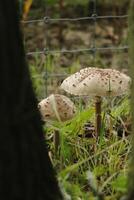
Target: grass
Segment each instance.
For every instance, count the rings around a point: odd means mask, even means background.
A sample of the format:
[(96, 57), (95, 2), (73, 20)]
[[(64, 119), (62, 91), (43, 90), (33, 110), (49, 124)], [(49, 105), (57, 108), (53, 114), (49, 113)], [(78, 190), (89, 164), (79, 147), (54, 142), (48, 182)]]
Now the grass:
[[(57, 173), (60, 187), (66, 200), (118, 200), (126, 194), (127, 188), (127, 179), (129, 160), (129, 155), (131, 151), (131, 147), (130, 143), (131, 139), (130, 133), (131, 119), (131, 114), (129, 99), (128, 95), (120, 98), (108, 99), (104, 99), (102, 107), (102, 127), (101, 134), (98, 141), (96, 140), (94, 128), (95, 114), (94, 105), (92, 101), (87, 102), (87, 99), (73, 99), (77, 107), (78, 112), (74, 118), (64, 123), (55, 122), (45, 124), (44, 128), (44, 132), (47, 140), (50, 158)], [(57, 53), (55, 56), (47, 55), (47, 62), (45, 63), (45, 56), (36, 55), (35, 57), (29, 59), (30, 67), (30, 71), (35, 92), (39, 101), (43, 98), (52, 93), (63, 93), (59, 90), (59, 86), (63, 79), (69, 74), (74, 73), (80, 69), (82, 64), (83, 67), (90, 66), (99, 66), (102, 68), (120, 66), (120, 69), (126, 68), (127, 64), (126, 60), (126, 52), (109, 52), (111, 54), (105, 54), (108, 52), (97, 52), (95, 62), (93, 56), (86, 53), (76, 55), (64, 54), (61, 55)], [(45, 14), (44, 13), (43, 9), (47, 1), (47, 6), (57, 8), (51, 13), (51, 17), (59, 17), (59, 12), (57, 0), (39, 0), (33, 3), (36, 9), (31, 10), (30, 17), (36, 19)], [(105, 0), (97, 0), (97, 13), (107, 15), (106, 12), (102, 13), (103, 7), (110, 8), (119, 7), (121, 10), (123, 6), (128, 1), (124, 0), (118, 0), (115, 4), (113, 1)], [(78, 0), (74, 1), (64, 0), (66, 8), (81, 5), (82, 10), (86, 9), (83, 15), (87, 16), (92, 8), (88, 7), (90, 0), (83, 0), (85, 1)], [(61, 143), (60, 150), (56, 155), (55, 153), (53, 141), (53, 135), (55, 131), (59, 131)], [(128, 39), (123, 34), (119, 34), (119, 39), (114, 43), (107, 44), (109, 46), (126, 45)], [(99, 33), (96, 37), (96, 46), (105, 46), (109, 41), (104, 40), (106, 36)], [(74, 41), (69, 44), (71, 49), (76, 49), (81, 48), (80, 44), (85, 47), (85, 42), (76, 45)], [(77, 32), (80, 30), (69, 24), (68, 28)], [(110, 118), (112, 120), (113, 128), (110, 132)], [(116, 9), (112, 9), (112, 14), (116, 15)], [(112, 23), (113, 31), (114, 33), (116, 29)], [(53, 43), (51, 49), (56, 49)], [(79, 13), (75, 13), (81, 16), (81, 9)], [(90, 33), (89, 29), (83, 31)], [(64, 77), (57, 75), (62, 73)], [(102, 24), (103, 29), (106, 24)], [(96, 26), (96, 28), (100, 28), (102, 26)], [(48, 76), (54, 74), (58, 76)], [(42, 8), (42, 12), (38, 10)], [(114, 39), (113, 35), (109, 35)], [(32, 45), (35, 43), (33, 39)], [(20, 0), (21, 4), (24, 1)], [(99, 10), (99, 5), (102, 10)], [(109, 113), (109, 108), (112, 111)], [(118, 30), (120, 29), (117, 25)]]
[[(74, 118), (66, 122), (54, 122), (45, 124), (44, 129), (48, 145), (49, 153), (51, 160), (56, 171), (60, 187), (66, 199), (77, 200), (117, 200), (126, 194), (127, 188), (127, 178), (129, 159), (129, 155), (131, 151), (131, 147), (130, 143), (131, 139), (130, 132), (130, 105), (128, 96), (123, 96), (122, 98), (106, 99), (103, 100), (102, 111), (103, 109), (102, 118), (102, 127), (101, 134), (98, 141), (96, 140), (94, 128), (95, 114), (94, 105), (91, 100), (85, 102), (84, 98), (78, 99), (73, 99), (77, 107), (77, 113)], [(39, 99), (43, 98), (43, 91), (45, 91), (44, 84), (45, 84), (44, 75), (45, 66), (36, 67), (31, 64), (30, 70), (35, 91)], [(53, 135), (55, 130), (59, 131), (61, 143), (60, 150), (57, 154), (55, 154), (53, 140)], [(56, 72), (55, 69), (62, 73), (63, 68), (58, 67), (57, 70), (52, 66), (51, 58), (49, 58), (48, 72), (51, 73)], [(79, 69), (80, 65), (74, 63), (73, 72), (71, 67), (63, 71), (67, 73), (73, 73)], [(48, 83), (52, 85), (47, 88), (54, 91), (59, 85), (52, 82), (50, 77), (48, 77)], [(113, 125), (112, 134), (109, 130), (109, 120), (111, 117)], [(38, 65), (38, 57), (36, 60), (36, 65)], [(111, 111), (109, 116), (109, 106)]]
[[(89, 108), (80, 112), (71, 120), (65, 123), (59, 123), (49, 124), (48, 127), (45, 127), (46, 135), (48, 139), (49, 150), (51, 153), (51, 158), (54, 166), (57, 172), (59, 181), (64, 194), (65, 194), (73, 200), (81, 199), (85, 200), (92, 199), (101, 199), (100, 194), (103, 194), (104, 198), (102, 199), (107, 199), (111, 200), (118, 199), (126, 193), (127, 189), (128, 158), (130, 151), (130, 136), (125, 136), (123, 133), (122, 136), (118, 136), (118, 132), (115, 130), (113, 130), (112, 135), (108, 135), (108, 128), (106, 124), (106, 116), (104, 120), (104, 127), (100, 139), (97, 143), (95, 138), (91, 136), (86, 137), (86, 132), (84, 128), (85, 123), (90, 121), (92, 124), (94, 120), (94, 110), (91, 105)], [(114, 106), (111, 113), (113, 114), (114, 118), (114, 126), (118, 120), (118, 117), (128, 117), (128, 112), (129, 108), (128, 99), (124, 98), (120, 103), (118, 107)], [(60, 155), (55, 155), (52, 141), (52, 137), (54, 130), (59, 130), (61, 139), (61, 144)]]

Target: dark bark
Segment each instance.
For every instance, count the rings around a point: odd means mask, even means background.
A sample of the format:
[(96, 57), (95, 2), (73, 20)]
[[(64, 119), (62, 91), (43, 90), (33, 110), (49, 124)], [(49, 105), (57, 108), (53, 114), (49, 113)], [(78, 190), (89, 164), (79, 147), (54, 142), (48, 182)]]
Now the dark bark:
[(41, 125), (40, 116), (37, 109), (37, 103), (31, 84), (28, 68), (25, 59), (24, 50), (22, 42), (22, 38), (20, 33), (19, 22), (17, 11), (18, 8), (15, 0), (0, 0), (0, 199), (3, 200), (57, 200), (61, 199), (61, 196), (52, 166), (49, 159)]

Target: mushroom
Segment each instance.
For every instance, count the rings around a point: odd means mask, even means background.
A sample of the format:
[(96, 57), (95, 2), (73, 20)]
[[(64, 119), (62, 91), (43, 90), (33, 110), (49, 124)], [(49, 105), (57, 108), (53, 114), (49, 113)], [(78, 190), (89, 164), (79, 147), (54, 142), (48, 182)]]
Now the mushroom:
[[(67, 97), (63, 95), (55, 94), (51, 94), (50, 96), (42, 100), (38, 105), (39, 110), (41, 114), (43, 122), (44, 121), (57, 121), (64, 122), (70, 119), (74, 116), (76, 112), (76, 108), (73, 102)], [(56, 153), (59, 147), (60, 142), (59, 133), (58, 131), (55, 131), (54, 138), (55, 149)]]
[(131, 81), (130, 77), (114, 69), (106, 69), (94, 68), (88, 67), (90, 68), (85, 68), (80, 70), (80, 71), (73, 74), (67, 78), (63, 81), (60, 87), (67, 92), (74, 95), (88, 95), (94, 97), (95, 97), (96, 101), (95, 100), (96, 114), (96, 130), (97, 138), (100, 133), (101, 129), (101, 97), (105, 97), (109, 96), (109, 97), (122, 95), (123, 94), (127, 92)]

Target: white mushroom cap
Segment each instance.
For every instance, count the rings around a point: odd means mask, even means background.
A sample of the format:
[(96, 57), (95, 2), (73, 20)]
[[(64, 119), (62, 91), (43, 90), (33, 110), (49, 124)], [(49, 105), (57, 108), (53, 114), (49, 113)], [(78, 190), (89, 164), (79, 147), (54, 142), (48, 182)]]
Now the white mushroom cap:
[(60, 121), (64, 121), (68, 120), (72, 118), (76, 112), (76, 109), (74, 103), (67, 97), (63, 95), (55, 94), (53, 94), (48, 97), (42, 100), (38, 105), (38, 107), (41, 113), (43, 121), (48, 121), (50, 120), (52, 121), (56, 120)]
[(116, 70), (112, 69), (89, 68), (88, 68), (83, 68), (85, 69), (82, 69), (78, 72), (72, 75), (65, 79), (61, 85), (61, 88), (67, 92), (74, 95), (81, 95), (100, 96), (117, 96), (121, 95), (125, 93), (129, 90), (131, 80), (130, 77)]

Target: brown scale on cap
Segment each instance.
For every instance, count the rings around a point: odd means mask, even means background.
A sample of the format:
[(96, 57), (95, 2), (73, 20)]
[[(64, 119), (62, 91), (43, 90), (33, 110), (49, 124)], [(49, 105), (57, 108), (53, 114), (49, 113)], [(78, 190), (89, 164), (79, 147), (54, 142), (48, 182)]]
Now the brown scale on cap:
[(100, 96), (117, 96), (121, 95), (125, 93), (129, 90), (131, 80), (129, 76), (125, 75), (125, 74), (113, 69), (107, 69), (93, 68), (89, 67), (91, 68), (86, 68), (82, 69), (78, 72), (72, 75), (65, 79), (61, 85), (61, 88), (67, 92), (76, 95), (81, 95)]
[(51, 121), (55, 120), (64, 121), (71, 119), (75, 114), (76, 113), (76, 109), (74, 103), (67, 97), (63, 95), (55, 94), (53, 94), (51, 95), (45, 99), (42, 100), (38, 105), (38, 107), (41, 113), (43, 121)]

